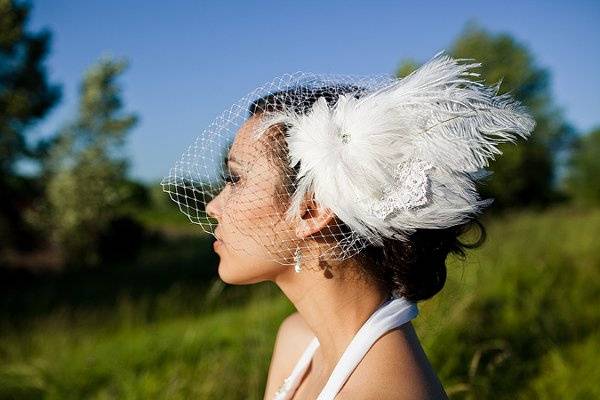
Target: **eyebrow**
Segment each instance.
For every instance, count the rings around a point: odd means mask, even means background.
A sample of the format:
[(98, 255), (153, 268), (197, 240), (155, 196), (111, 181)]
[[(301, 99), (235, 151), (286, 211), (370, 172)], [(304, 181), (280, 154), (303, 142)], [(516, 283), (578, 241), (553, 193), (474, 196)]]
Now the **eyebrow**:
[(224, 165), (226, 169), (228, 166), (228, 162), (235, 163), (241, 166), (243, 165), (233, 157), (224, 156)]

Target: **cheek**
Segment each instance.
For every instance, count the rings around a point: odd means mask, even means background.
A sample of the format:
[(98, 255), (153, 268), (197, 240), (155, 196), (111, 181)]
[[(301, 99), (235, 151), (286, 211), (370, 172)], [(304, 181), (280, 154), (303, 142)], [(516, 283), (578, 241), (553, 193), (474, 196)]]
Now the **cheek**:
[(248, 256), (256, 260), (260, 259), (267, 261), (283, 257), (288, 258), (293, 252), (290, 245), (295, 237), (295, 230), (284, 218), (284, 207), (280, 204), (286, 204), (284, 198), (276, 194), (271, 183), (267, 181), (256, 185), (247, 185), (236, 188), (231, 193), (224, 207), (223, 221), (223, 230), (226, 231), (230, 249), (235, 251), (242, 256)]

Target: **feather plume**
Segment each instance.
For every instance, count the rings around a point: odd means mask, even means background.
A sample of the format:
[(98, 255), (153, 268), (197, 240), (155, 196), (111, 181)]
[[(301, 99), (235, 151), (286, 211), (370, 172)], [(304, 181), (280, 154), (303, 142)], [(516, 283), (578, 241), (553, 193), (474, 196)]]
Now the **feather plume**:
[[(481, 63), (459, 63), (468, 59), (454, 59), (441, 52), (405, 78), (393, 80), (391, 84), (356, 98), (353, 94), (342, 95), (332, 107), (321, 97), (305, 115), (287, 109), (270, 115), (262, 124), (284, 123), (289, 127), (286, 133), (291, 168), (299, 164), (298, 184), (286, 217), (294, 218), (305, 195), (312, 191), (317, 202), (333, 211), (337, 217), (357, 233), (373, 243), (382, 244), (382, 237), (392, 237), (405, 240), (408, 234), (419, 228), (445, 228), (464, 222), (469, 216), (481, 212), (493, 199), (480, 200), (475, 185), (476, 176), (486, 176), (485, 168), (500, 152), (498, 145), (504, 142), (514, 142), (519, 138), (527, 139), (535, 127), (535, 122), (525, 107), (508, 94), (498, 95), (499, 84), (490, 87), (468, 78), (480, 76), (470, 70)], [(416, 171), (403, 177), (422, 183), (411, 192), (399, 179), (398, 165)], [(372, 212), (384, 202), (393, 200), (395, 205), (384, 214)], [(429, 166), (420, 172), (415, 166)]]

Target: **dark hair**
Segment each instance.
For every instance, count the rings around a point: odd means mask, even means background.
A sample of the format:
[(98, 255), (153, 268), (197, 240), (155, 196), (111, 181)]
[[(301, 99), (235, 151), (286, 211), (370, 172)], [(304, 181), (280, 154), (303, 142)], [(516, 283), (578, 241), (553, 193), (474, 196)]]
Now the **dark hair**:
[[(395, 290), (407, 299), (415, 302), (431, 298), (444, 288), (447, 276), (446, 258), (451, 253), (463, 259), (467, 256), (465, 250), (479, 247), (486, 239), (486, 229), (475, 216), (465, 223), (442, 229), (419, 229), (410, 235), (408, 242), (384, 237), (384, 246), (368, 245), (354, 256), (363, 272), (373, 278), (388, 291)], [(295, 112), (306, 113), (320, 97), (324, 97), (329, 105), (333, 105), (341, 94), (350, 94), (358, 98), (364, 92), (365, 88), (349, 85), (324, 85), (320, 86), (298, 86), (269, 94), (258, 99), (249, 106), (249, 115), (254, 116), (266, 111), (271, 112), (291, 107)], [(475, 227), (479, 229), (479, 238), (471, 243), (461, 242), (458, 237)], [(339, 221), (343, 231), (351, 231), (343, 222)], [(294, 169), (296, 174), (299, 170), (299, 164)], [(286, 155), (277, 154), (278, 157)]]

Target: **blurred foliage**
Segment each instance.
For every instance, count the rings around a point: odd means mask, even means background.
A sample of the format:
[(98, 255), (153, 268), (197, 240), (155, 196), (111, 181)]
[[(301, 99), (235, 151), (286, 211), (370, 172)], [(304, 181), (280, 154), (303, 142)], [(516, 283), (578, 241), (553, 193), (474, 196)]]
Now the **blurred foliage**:
[[(600, 208), (589, 209), (565, 207), (542, 213), (524, 210), (491, 221), (488, 225), (488, 243), (473, 253), (459, 274), (454, 263), (449, 262), (450, 278), (442, 294), (424, 305), (419, 327), (429, 356), (449, 389), (457, 399), (514, 399), (563, 398), (557, 395), (547, 396), (551, 387), (571, 387), (571, 394), (565, 398), (588, 398), (585, 393), (598, 393), (595, 377), (600, 375), (600, 367), (593, 364), (600, 346), (597, 328), (600, 322), (600, 312), (596, 305), (600, 300), (600, 251), (596, 239), (600, 233)], [(590, 368), (577, 382), (552, 380), (573, 377), (559, 370), (552, 357), (559, 357), (566, 362), (581, 362)], [(583, 357), (578, 349), (593, 347), (597, 349)], [(569, 364), (569, 368), (579, 368), (574, 364)]]
[[(483, 65), (475, 69), (481, 76), (476, 78), (491, 86), (501, 81), (499, 95), (508, 92), (530, 109), (537, 123), (535, 131), (526, 142), (504, 143), (498, 146), (504, 154), (491, 162), (489, 169), (494, 172), (490, 179), (480, 182), (479, 190), (483, 197), (491, 197), (495, 199), (494, 208), (503, 208), (519, 206), (546, 205), (554, 201), (562, 200), (562, 195), (557, 191), (558, 184), (556, 175), (558, 154), (569, 150), (574, 137), (574, 129), (564, 119), (561, 111), (553, 103), (550, 87), (549, 71), (538, 66), (531, 51), (512, 36), (505, 33), (493, 34), (471, 21), (451, 46), (450, 55), (457, 58), (472, 58)], [(398, 69), (396, 75), (403, 78), (419, 66), (414, 60), (405, 60)]]
[(113, 221), (119, 218), (122, 227), (129, 226), (131, 244), (135, 245), (136, 232), (131, 219), (123, 226), (123, 208), (129, 199), (140, 201), (140, 187), (126, 181), (127, 161), (122, 152), (126, 136), (137, 120), (137, 116), (123, 113), (120, 88), (116, 81), (127, 65), (125, 61), (103, 58), (86, 73), (80, 89), (79, 111), (75, 121), (58, 133), (46, 163), (45, 174), (48, 178), (47, 193), (47, 226), (55, 242), (59, 245), (68, 264), (73, 265), (98, 265), (102, 260), (100, 248), (102, 236), (108, 237), (108, 244), (111, 240), (109, 232), (118, 233)]
[[(89, 269), (79, 268), (60, 270), (43, 269), (34, 271), (23, 268), (5, 268), (0, 270), (0, 332), (18, 328), (24, 322), (40, 318), (57, 312), (65, 314), (92, 312), (98, 309), (110, 310), (117, 306), (119, 297), (126, 296), (135, 301), (144, 298), (152, 303), (164, 292), (176, 287), (185, 287), (188, 298), (176, 307), (192, 308), (196, 290), (201, 292), (206, 283), (218, 276), (216, 267), (218, 259), (211, 246), (212, 240), (198, 232), (193, 233), (187, 230), (187, 224), (181, 231), (167, 235), (157, 232), (145, 236), (140, 253), (136, 258), (106, 262), (102, 268)], [(179, 312), (174, 305), (165, 315), (172, 315)]]
[(162, 185), (158, 182), (154, 182), (149, 185), (148, 194), (153, 210), (162, 210), (160, 211), (169, 210), (173, 210), (175, 204), (171, 199), (168, 193), (165, 192)]
[(33, 143), (24, 136), (28, 128), (45, 116), (60, 98), (60, 88), (48, 82), (46, 69), (43, 63), (47, 55), (50, 41), (50, 33), (46, 31), (34, 33), (25, 30), (29, 18), (30, 6), (24, 3), (11, 0), (0, 0), (0, 226), (0, 251), (12, 246), (25, 250), (30, 250), (33, 234), (23, 222), (21, 210), (35, 196), (36, 186), (29, 179), (16, 175), (15, 164), (22, 159), (37, 159), (43, 147), (43, 142)]
[(565, 180), (565, 190), (576, 203), (583, 206), (592, 206), (600, 204), (600, 128), (596, 128), (587, 134), (578, 138), (573, 151), (570, 156), (569, 163), (568, 174)]
[(50, 34), (47, 30), (36, 33), (27, 32), (25, 26), (29, 18), (30, 6), (21, 2), (10, 0), (0, 0), (0, 133), (0, 173), (5, 174), (13, 173), (14, 163), (21, 157), (35, 157), (35, 148), (30, 145), (24, 135), (25, 128), (45, 116), (60, 98), (60, 91), (57, 86), (49, 84), (47, 77), (47, 72), (43, 64), (48, 52)]

